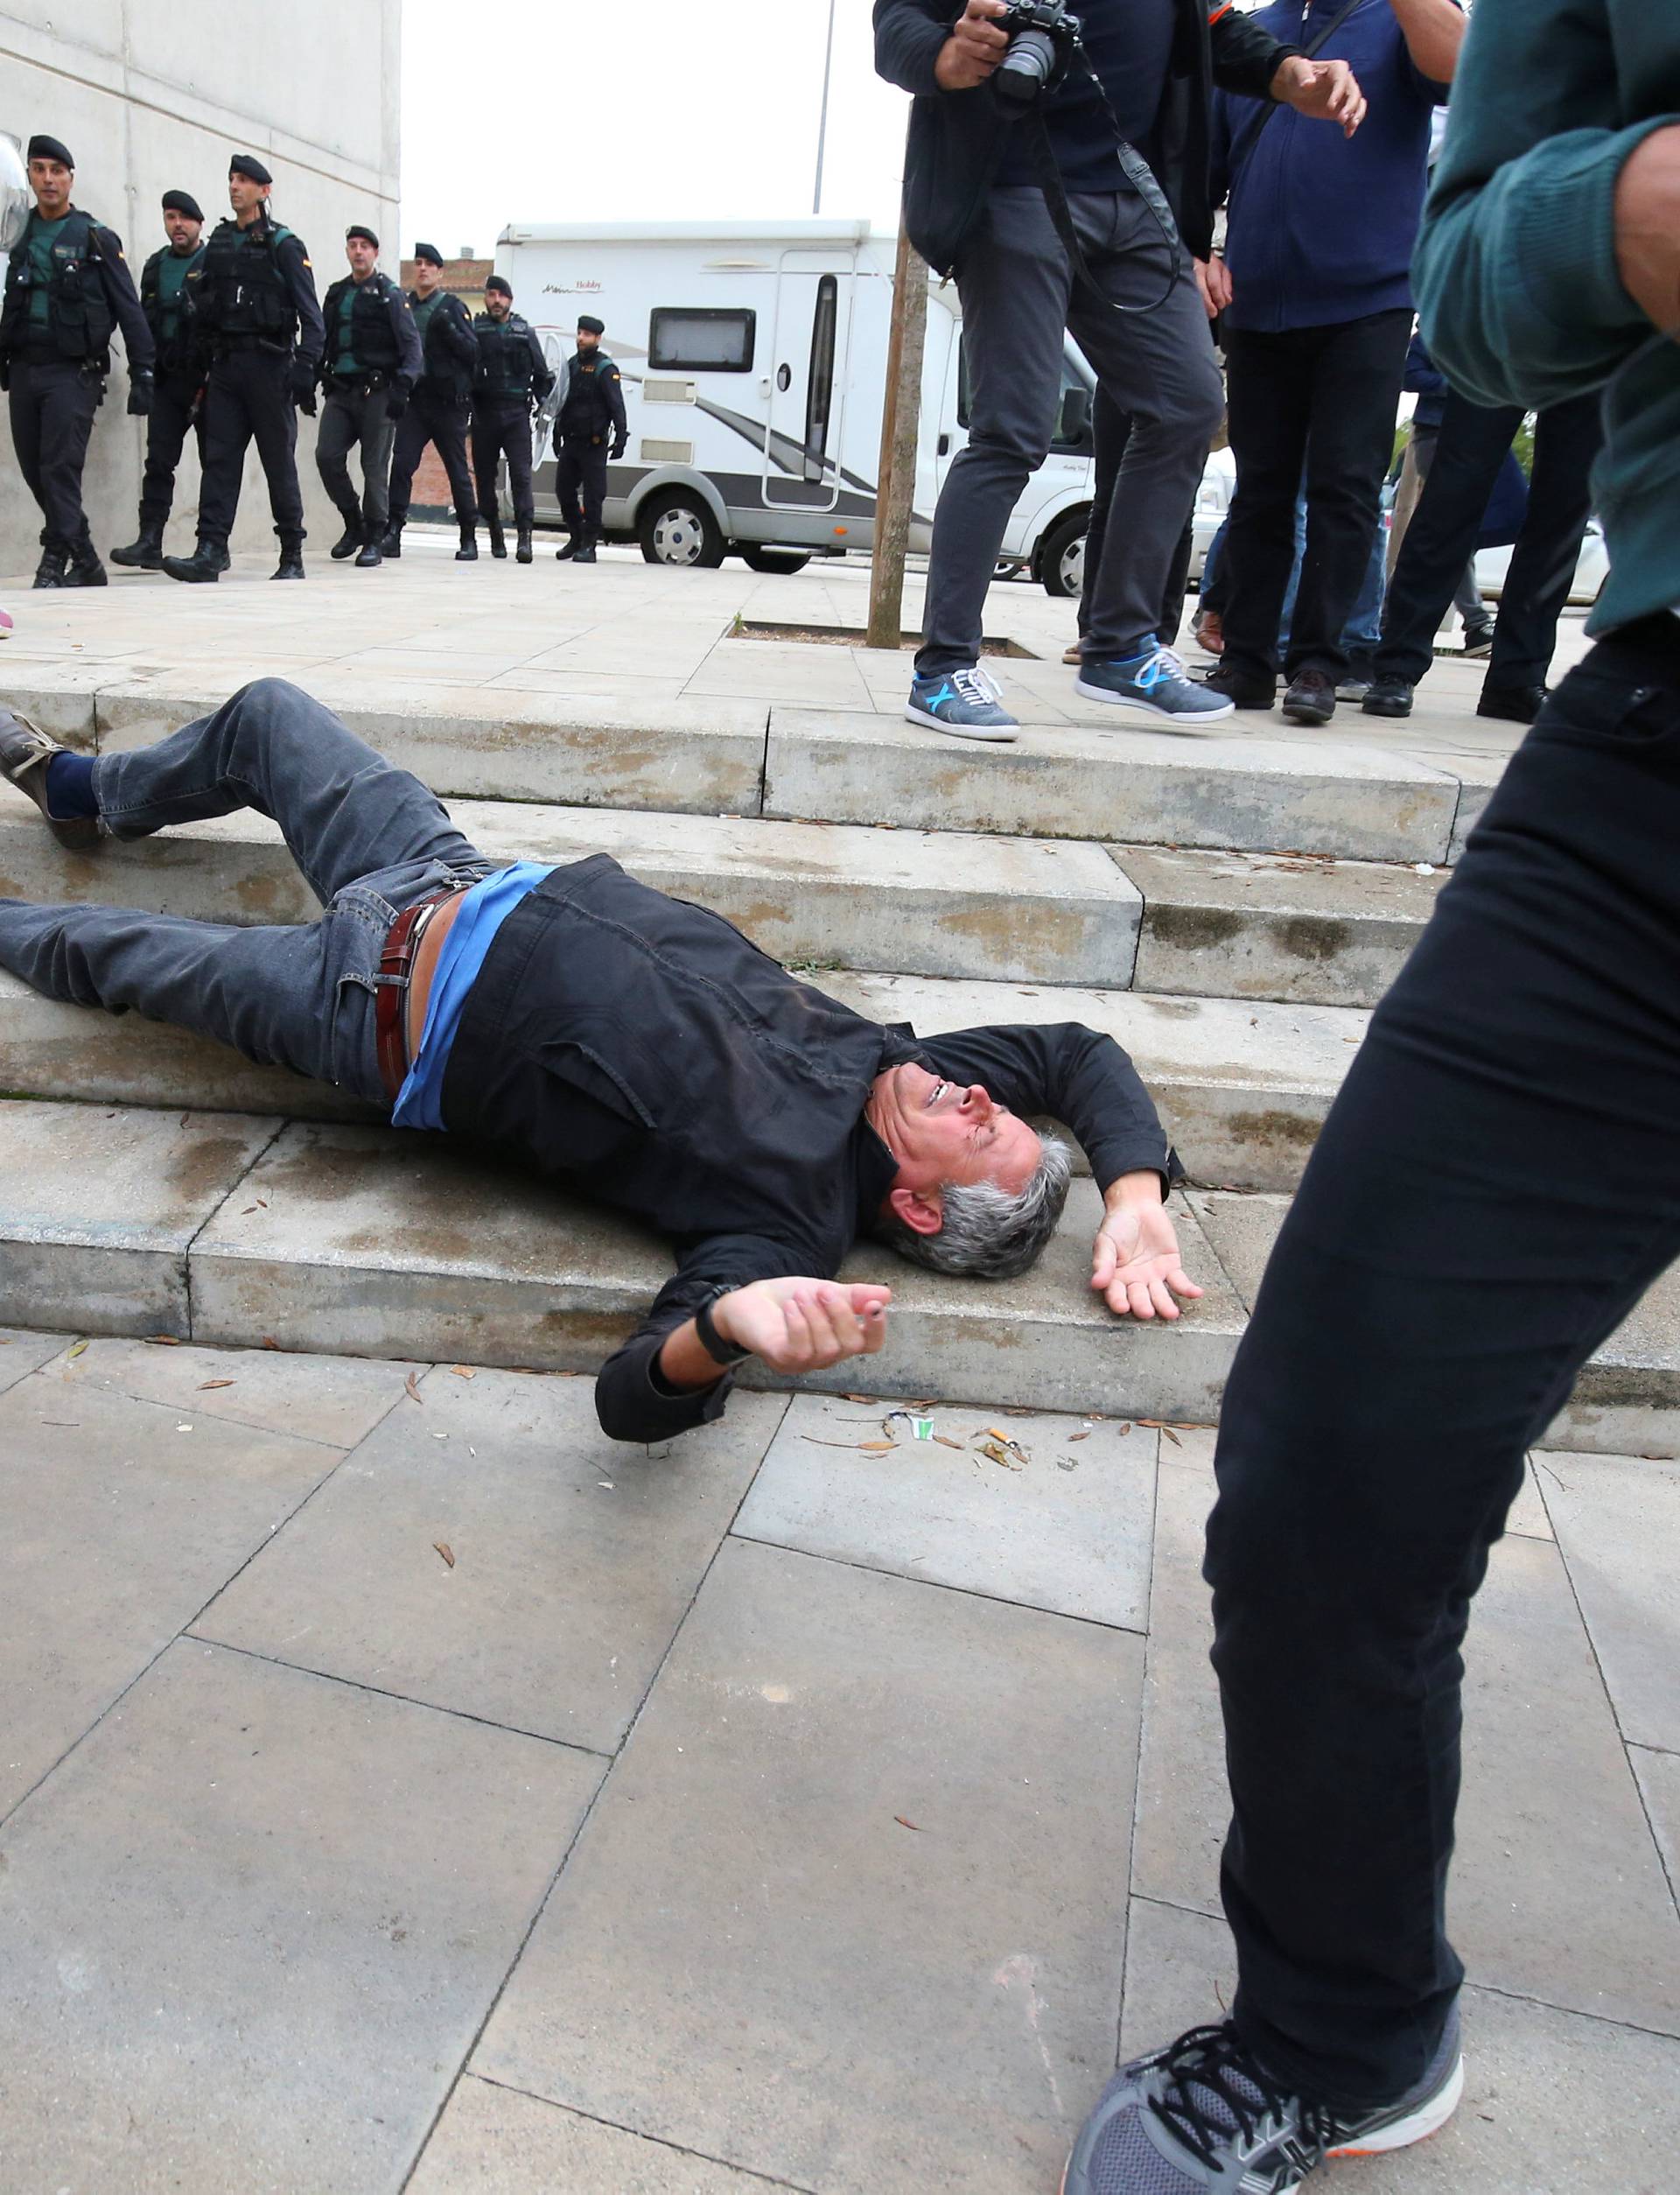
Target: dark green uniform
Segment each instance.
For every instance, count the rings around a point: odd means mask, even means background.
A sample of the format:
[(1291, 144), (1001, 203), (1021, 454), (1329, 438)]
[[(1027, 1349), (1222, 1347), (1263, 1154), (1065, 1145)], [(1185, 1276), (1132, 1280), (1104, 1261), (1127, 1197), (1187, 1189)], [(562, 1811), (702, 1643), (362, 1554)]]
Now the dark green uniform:
[[(346, 543), (354, 533), (367, 545), (377, 546), (388, 524), (389, 471), (395, 428), (422, 368), (421, 343), (404, 294), (384, 273), (376, 270), (360, 282), (348, 274), (330, 286), (323, 307), (326, 341), (324, 386), (326, 395), (317, 445), (318, 474), (345, 522)], [(360, 504), (346, 461), (351, 447), (359, 447), (363, 478)]]

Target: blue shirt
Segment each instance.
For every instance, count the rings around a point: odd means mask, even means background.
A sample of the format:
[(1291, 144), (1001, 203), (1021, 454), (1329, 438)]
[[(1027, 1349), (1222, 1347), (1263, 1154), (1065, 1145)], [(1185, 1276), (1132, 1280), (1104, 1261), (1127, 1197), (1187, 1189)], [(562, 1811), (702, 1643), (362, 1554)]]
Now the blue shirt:
[[(1230, 198), (1224, 252), (1234, 290), (1226, 325), (1264, 333), (1337, 324), (1412, 305), (1410, 270), (1424, 198), (1432, 114), (1447, 92), (1418, 71), (1388, 0), (1364, 0), (1315, 58), (1348, 61), (1369, 104), (1366, 118), (1351, 141), (1334, 124), (1279, 109), (1216, 93), (1213, 144), (1216, 201), (1222, 186)], [(1280, 0), (1252, 18), (1272, 35), (1305, 49), (1338, 12), (1344, 0)]]
[(500, 926), (516, 905), (552, 872), (552, 865), (522, 862), (500, 869), (466, 893), (442, 947), (433, 977), (420, 1045), (396, 1101), (393, 1125), (416, 1129), (443, 1130), (441, 1097), (446, 1067), (465, 1003)]
[[(1088, 59), (1114, 109), (1120, 134), (1147, 157), (1166, 88), (1177, 20), (1177, 0), (1082, 0), (1078, 7)], [(1063, 187), (1069, 193), (1115, 193), (1129, 189), (1115, 152), (1115, 128), (1085, 67), (1078, 60), (1041, 108)], [(1011, 133), (995, 182), (1007, 187), (1039, 182), (1027, 130), (1029, 122), (1003, 124)]]

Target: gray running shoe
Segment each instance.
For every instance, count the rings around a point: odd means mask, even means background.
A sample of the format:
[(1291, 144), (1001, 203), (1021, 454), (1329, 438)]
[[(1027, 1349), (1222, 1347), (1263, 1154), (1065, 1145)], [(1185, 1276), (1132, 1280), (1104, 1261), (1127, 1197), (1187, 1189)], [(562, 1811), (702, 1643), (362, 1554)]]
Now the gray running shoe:
[(1000, 705), (1000, 690), (976, 665), (948, 673), (914, 677), (905, 712), (908, 720), (952, 735), (977, 740), (1003, 743), (1012, 742), (1018, 737), (1019, 725)]
[(1288, 2195), (1326, 2158), (1376, 2154), (1408, 2146), (1436, 2132), (1452, 2114), (1463, 2092), (1463, 2068), (1456, 2008), (1437, 2054), (1418, 2084), (1390, 2107), (1347, 2117), (1289, 2093), (1269, 2078), (1238, 2042), (1230, 2022), (1189, 2030), (1166, 2050), (1122, 2068), (1080, 2134), (1065, 2171), (1062, 2195)]

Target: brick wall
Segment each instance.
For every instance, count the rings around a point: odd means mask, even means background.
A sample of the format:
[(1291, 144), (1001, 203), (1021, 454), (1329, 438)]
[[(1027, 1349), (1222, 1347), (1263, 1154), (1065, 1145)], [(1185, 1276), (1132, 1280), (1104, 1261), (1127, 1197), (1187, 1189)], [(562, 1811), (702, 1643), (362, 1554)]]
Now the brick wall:
[[(447, 477), (435, 449), (429, 444), (415, 476), (411, 494), (410, 514), (414, 518), (444, 520), (451, 515), (451, 496)], [(472, 314), (483, 310), (483, 285), (495, 267), (493, 258), (446, 260), (443, 270), (443, 288), (462, 297)], [(400, 278), (405, 291), (414, 289), (414, 260), (402, 260)]]

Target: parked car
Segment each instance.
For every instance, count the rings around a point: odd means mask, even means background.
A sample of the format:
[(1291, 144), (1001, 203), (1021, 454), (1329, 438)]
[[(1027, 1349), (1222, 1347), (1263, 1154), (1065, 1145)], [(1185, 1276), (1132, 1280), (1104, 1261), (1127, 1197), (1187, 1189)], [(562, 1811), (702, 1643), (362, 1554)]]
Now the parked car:
[[(1193, 547), (1188, 575), (1191, 585), (1198, 586), (1209, 547), (1228, 512), (1236, 480), (1235, 459), (1228, 447), (1209, 453), (1193, 515)], [(1088, 502), (1079, 513), (1076, 531), (1072, 513), (1063, 521), (1060, 536), (1048, 536), (1032, 573), (1053, 596), (1077, 597), (1082, 589), (1085, 532), (1090, 517)]]
[[(1609, 572), (1608, 555), (1600, 522), (1595, 518), (1590, 521), (1582, 544), (1569, 598), (1572, 605), (1595, 605)], [(1513, 551), (1509, 546), (1482, 551), (1475, 558), (1476, 582), (1483, 595), (1496, 598), (1502, 593)]]

